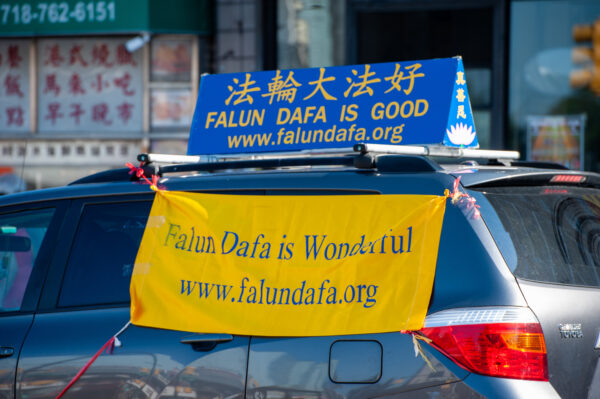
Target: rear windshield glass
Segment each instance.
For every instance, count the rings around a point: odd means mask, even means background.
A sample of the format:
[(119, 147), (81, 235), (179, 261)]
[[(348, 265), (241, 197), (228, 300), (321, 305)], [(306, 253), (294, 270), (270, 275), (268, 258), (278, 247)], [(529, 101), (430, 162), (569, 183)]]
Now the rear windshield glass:
[(515, 187), (487, 188), (476, 196), (481, 207), (482, 215), (510, 268), (517, 277), (538, 281), (574, 285), (600, 287), (600, 190), (585, 188), (555, 187)]

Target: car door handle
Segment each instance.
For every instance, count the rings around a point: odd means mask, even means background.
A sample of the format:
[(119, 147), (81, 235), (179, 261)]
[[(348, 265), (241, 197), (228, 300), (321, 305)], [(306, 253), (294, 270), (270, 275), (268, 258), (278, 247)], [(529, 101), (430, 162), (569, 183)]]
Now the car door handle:
[(228, 342), (233, 340), (233, 336), (230, 334), (195, 334), (190, 336), (187, 336), (181, 339), (181, 343), (191, 344), (196, 343), (211, 342), (215, 342), (219, 343)]
[(219, 343), (223, 343), (228, 342), (233, 340), (233, 336), (230, 334), (196, 334), (188, 336), (181, 338), (181, 343), (187, 344), (191, 344), (194, 350), (204, 352), (213, 350)]
[(11, 347), (0, 347), (0, 358), (11, 357), (14, 353), (14, 349)]

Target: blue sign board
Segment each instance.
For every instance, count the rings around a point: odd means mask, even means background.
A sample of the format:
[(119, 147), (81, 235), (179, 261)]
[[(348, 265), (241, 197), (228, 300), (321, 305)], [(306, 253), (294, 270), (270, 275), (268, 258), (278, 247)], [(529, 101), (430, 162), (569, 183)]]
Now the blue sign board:
[(463, 147), (478, 147), (461, 57), (454, 58), (348, 66), (212, 75), (202, 77), (199, 94), (189, 140), (188, 155), (245, 153), (310, 149), (349, 148), (358, 143), (413, 145), (438, 144)]

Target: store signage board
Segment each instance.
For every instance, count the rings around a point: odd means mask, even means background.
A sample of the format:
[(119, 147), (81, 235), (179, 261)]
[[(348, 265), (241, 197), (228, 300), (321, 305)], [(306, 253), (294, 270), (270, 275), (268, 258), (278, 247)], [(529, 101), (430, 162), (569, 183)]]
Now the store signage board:
[(357, 143), (409, 145), (443, 145), (457, 147), (479, 147), (461, 57), (452, 58), (334, 67), (208, 75), (202, 78), (188, 145), (188, 155), (195, 155), (291, 151), (311, 149), (350, 148)]
[(162, 0), (129, 0), (125, 1), (115, 0), (5, 0), (0, 5), (0, 36), (44, 36), (119, 33), (158, 32), (156, 33), (168, 32), (204, 34), (210, 33), (210, 2), (206, 0), (178, 0), (176, 7)]
[[(26, 133), (30, 131), (30, 88), (31, 86), (29, 70), (30, 58), (30, 42), (27, 40), (12, 40), (10, 41), (0, 41), (0, 60), (4, 62), (0, 66), (0, 81), (2, 85), (0, 100), (0, 122), (3, 132), (18, 133)], [(7, 154), (3, 154), (3, 163), (6, 164)]]
[(143, 100), (143, 61), (142, 52), (129, 53), (126, 49), (126, 39), (105, 37), (97, 38), (69, 38), (41, 38), (37, 40), (38, 73), (38, 83), (37, 102), (40, 115), (38, 122), (38, 130), (43, 133), (56, 132), (113, 132), (117, 133), (141, 131), (143, 126), (142, 104)]

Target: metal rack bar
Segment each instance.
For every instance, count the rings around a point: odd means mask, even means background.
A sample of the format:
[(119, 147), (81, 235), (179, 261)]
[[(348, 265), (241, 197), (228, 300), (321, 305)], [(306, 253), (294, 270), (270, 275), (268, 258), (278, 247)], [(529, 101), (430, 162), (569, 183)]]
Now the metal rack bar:
[[(355, 166), (356, 156), (340, 156), (334, 157), (331, 156), (327, 157), (299, 157), (293, 158), (289, 157), (283, 158), (234, 160), (219, 162), (176, 164), (159, 167), (161, 173), (170, 173), (194, 171), (215, 171), (222, 170), (271, 168), (273, 169), (285, 167), (314, 166)], [(376, 167), (371, 164), (370, 168)]]
[(357, 144), (352, 148), (348, 148), (317, 150), (307, 150), (287, 152), (249, 154), (238, 154), (198, 156), (159, 154), (151, 153), (138, 155), (138, 161), (146, 163), (189, 164), (205, 162), (241, 161), (266, 160), (307, 157), (308, 158), (347, 155), (352, 155), (357, 153), (412, 155), (458, 158), (513, 160), (519, 159), (520, 155), (518, 151), (485, 150), (466, 148), (458, 148), (439, 146), (421, 146), (399, 145), (367, 144)]
[(465, 148), (460, 148), (437, 146), (401, 146), (377, 144), (356, 144), (353, 150), (363, 153), (381, 153), (390, 154), (411, 155), (432, 156), (456, 158), (494, 159), (504, 159), (509, 160), (520, 158), (520, 153), (516, 151), (488, 150)]
[(174, 155), (166, 154), (148, 153), (144, 153), (137, 156), (138, 161), (146, 163), (166, 163), (171, 164), (192, 163), (196, 163), (201, 162), (201, 156)]

